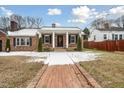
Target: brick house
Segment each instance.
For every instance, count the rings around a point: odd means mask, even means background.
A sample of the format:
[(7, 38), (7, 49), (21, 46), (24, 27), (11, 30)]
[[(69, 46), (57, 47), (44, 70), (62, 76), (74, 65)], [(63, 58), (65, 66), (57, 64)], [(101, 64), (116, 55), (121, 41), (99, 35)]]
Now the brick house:
[(0, 31), (0, 51), (5, 51), (6, 41), (6, 36), (7, 34), (1, 30)]
[(80, 36), (81, 36), (82, 40), (83, 38), (84, 33), (79, 28), (75, 27), (56, 27), (53, 23), (51, 27), (45, 26), (40, 29), (24, 29), (18, 30), (17, 28), (17, 24), (15, 22), (11, 22), (11, 31), (7, 31), (9, 32), (7, 34), (3, 32), (0, 33), (0, 35), (3, 37), (0, 37), (0, 40), (2, 40), (2, 43), (0, 43), (2, 48), (1, 48), (2, 50), (0, 51), (5, 51), (5, 48), (6, 36), (10, 39), (10, 43), (11, 51), (37, 51), (38, 41), (39, 43), (39, 38), (42, 37), (43, 47), (46, 48), (53, 48), (51, 49), (58, 48), (71, 48), (69, 47), (73, 48), (77, 47), (77, 37)]

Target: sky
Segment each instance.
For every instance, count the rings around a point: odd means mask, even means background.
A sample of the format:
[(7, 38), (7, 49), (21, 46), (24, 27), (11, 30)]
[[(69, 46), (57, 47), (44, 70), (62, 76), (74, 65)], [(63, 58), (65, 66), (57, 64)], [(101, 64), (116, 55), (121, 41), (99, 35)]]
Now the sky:
[(96, 19), (97, 18), (101, 18), (109, 16), (111, 18), (115, 18), (115, 16), (119, 16), (123, 14), (124, 14), (124, 6), (104, 5), (8, 5), (4, 6), (0, 6), (0, 16), (9, 16), (13, 14), (17, 14), (23, 16), (41, 17), (43, 19), (42, 24), (43, 22), (43, 26), (51, 26), (52, 23), (56, 23), (57, 26), (74, 27), (78, 27), (82, 29), (86, 28), (84, 27), (89, 27), (91, 25), (92, 21)]

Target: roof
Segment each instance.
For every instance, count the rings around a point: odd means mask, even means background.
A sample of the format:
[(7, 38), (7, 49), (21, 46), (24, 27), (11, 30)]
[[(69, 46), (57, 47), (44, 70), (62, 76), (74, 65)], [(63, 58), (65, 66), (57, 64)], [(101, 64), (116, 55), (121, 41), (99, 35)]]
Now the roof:
[(8, 32), (8, 36), (35, 36), (37, 33), (38, 29), (21, 29), (23, 30), (13, 31), (15, 32), (9, 31)]
[(0, 30), (0, 32), (1, 32), (6, 35), (6, 34), (7, 33), (2, 30)]
[[(47, 31), (47, 33), (53, 32), (61, 33), (70, 32), (74, 32), (78, 33), (81, 32), (81, 29), (77, 27), (49, 27), (45, 26), (40, 29), (42, 30), (38, 30), (43, 33)], [(60, 31), (61, 31), (62, 32), (60, 32)]]
[(116, 27), (112, 27), (109, 29), (98, 29), (96, 30), (103, 31), (124, 31), (124, 28)]

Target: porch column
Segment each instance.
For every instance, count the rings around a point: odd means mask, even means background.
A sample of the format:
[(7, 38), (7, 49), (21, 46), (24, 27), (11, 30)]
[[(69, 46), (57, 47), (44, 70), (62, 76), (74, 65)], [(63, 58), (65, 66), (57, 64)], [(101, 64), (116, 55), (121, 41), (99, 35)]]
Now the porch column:
[(68, 48), (68, 32), (66, 32), (66, 48)]
[(55, 48), (55, 32), (53, 32), (52, 35), (52, 47)]

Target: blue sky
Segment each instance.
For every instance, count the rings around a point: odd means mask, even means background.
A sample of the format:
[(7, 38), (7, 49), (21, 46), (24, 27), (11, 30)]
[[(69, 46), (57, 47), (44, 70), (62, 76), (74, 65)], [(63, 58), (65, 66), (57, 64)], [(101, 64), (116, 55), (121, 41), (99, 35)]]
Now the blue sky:
[[(0, 6), (0, 16), (9, 15), (14, 14), (12, 13), (24, 16), (31, 16), (42, 17), (43, 21), (43, 25), (49, 26), (50, 25), (53, 23), (59, 24), (57, 25), (60, 26), (70, 26), (79, 27), (83, 29), (84, 28), (89, 26), (92, 21), (101, 15), (104, 16), (106, 16), (106, 14), (111, 12), (111, 14), (113, 13), (117, 14), (119, 12), (117, 11), (122, 11), (124, 7), (122, 6), (103, 5), (91, 5), (87, 6), (79, 5), (78, 6), (72, 5), (55, 5), (57, 6), (49, 5), (39, 5), (41, 6), (35, 5), (25, 5), (27, 6), (21, 5), (11, 5), (9, 6)], [(121, 9), (117, 7), (122, 7)], [(114, 9), (111, 11), (109, 10)]]

